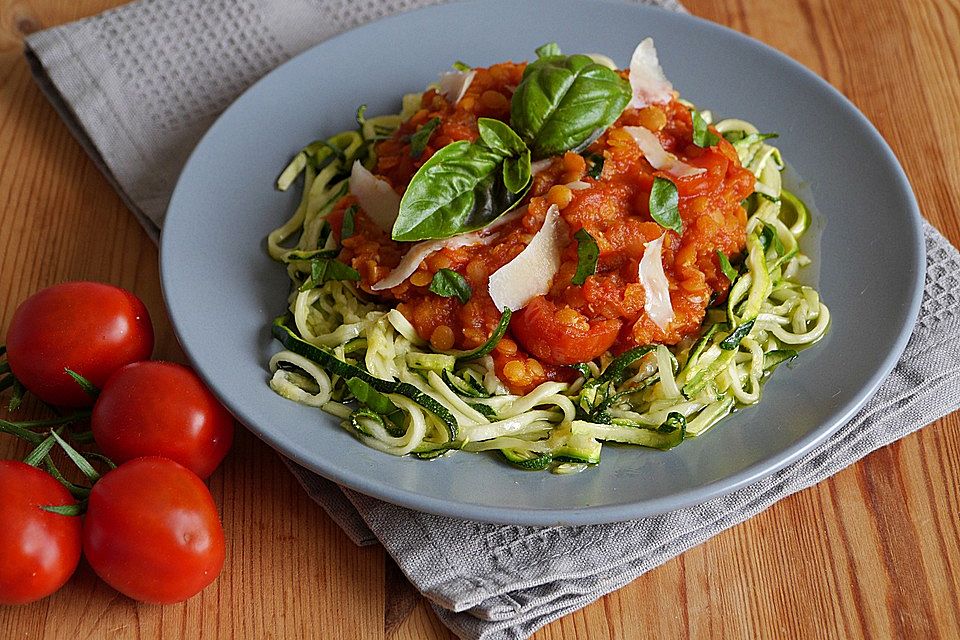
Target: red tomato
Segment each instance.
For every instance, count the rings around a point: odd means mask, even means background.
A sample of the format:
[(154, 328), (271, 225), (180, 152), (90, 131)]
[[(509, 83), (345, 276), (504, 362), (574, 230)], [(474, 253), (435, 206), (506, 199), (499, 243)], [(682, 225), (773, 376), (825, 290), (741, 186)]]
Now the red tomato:
[(208, 477), (221, 462), (232, 444), (234, 427), (232, 416), (216, 399), (192, 370), (180, 364), (156, 361), (145, 361), (129, 364), (115, 372), (108, 380), (94, 406), (91, 423), (95, 440), (105, 454), (118, 463), (148, 455), (157, 455), (169, 458), (185, 466), (202, 478)]
[(96, 574), (118, 591), (138, 601), (157, 604), (168, 604), (186, 600), (208, 586), (220, 573), (225, 557), (224, 534), (212, 496), (198, 476), (174, 461), (159, 457), (145, 457), (126, 462), (102, 477), (92, 488), (83, 527), (83, 553)]
[(556, 318), (558, 310), (555, 304), (540, 296), (533, 299), (511, 319), (510, 328), (513, 335), (526, 350), (544, 363), (559, 365), (568, 365), (591, 360), (598, 357), (610, 348), (616, 339), (622, 322), (618, 319), (597, 321), (583, 327), (565, 324)]
[(44, 401), (57, 406), (82, 407), (91, 405), (93, 401), (63, 369), (70, 368), (100, 388), (115, 370), (128, 363), (148, 358), (153, 350), (154, 336), (148, 312), (142, 302), (132, 293), (111, 285), (91, 282), (71, 282), (50, 287), (40, 291), (21, 303), (14, 314), (7, 336), (8, 361), (13, 373), (28, 390)]
[(0, 604), (25, 604), (50, 595), (61, 587), (73, 573), (79, 561), (81, 548), (81, 522), (79, 517), (62, 515), (42, 510), (41, 506), (75, 505), (76, 501), (62, 485), (45, 472), (19, 461), (3, 460), (0, 464), (0, 531), (3, 535), (0, 550)]

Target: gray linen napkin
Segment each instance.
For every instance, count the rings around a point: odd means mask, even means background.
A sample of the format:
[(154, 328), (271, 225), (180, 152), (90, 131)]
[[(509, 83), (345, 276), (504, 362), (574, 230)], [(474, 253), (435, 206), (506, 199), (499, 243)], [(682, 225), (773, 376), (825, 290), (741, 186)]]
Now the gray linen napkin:
[[(873, 451), (960, 407), (960, 255), (935, 229), (925, 224), (927, 263), (925, 294), (918, 324), (898, 365), (858, 415), (817, 449), (776, 474), (729, 495), (695, 507), (637, 521), (599, 526), (537, 528), (481, 524), (419, 513), (346, 490), (287, 461), (298, 480), (359, 545), (380, 541), (412, 582), (431, 601), (442, 621), (461, 637), (487, 640), (526, 637), (548, 622), (585, 605), (721, 531), (760, 512), (782, 498), (822, 480)], [(73, 132), (152, 237), (157, 240), (169, 197), (186, 157), (215, 117), (252, 82), (292, 55), (343, 30), (383, 16), (438, 2), (429, 0), (141, 0), (102, 15), (31, 35), (26, 50), (37, 80)], [(677, 0), (635, 0), (681, 11)]]

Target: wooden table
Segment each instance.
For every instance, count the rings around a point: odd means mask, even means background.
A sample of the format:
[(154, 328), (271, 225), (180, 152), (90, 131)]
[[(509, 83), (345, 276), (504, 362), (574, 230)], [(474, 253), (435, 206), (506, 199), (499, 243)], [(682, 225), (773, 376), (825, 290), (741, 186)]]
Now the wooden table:
[[(960, 415), (954, 414), (872, 455), (817, 486), (793, 496), (538, 633), (535, 638), (740, 637), (960, 637)], [(66, 587), (48, 599), (20, 608), (0, 607), (0, 636), (7, 638), (59, 637), (234, 638), (452, 638), (380, 548), (357, 548), (306, 495), (268, 447), (241, 429), (231, 455), (209, 482), (227, 531), (228, 551), (224, 572), (210, 588), (184, 604), (161, 607), (136, 604), (101, 583), (83, 563)], [(64, 280), (89, 279), (114, 283), (137, 292), (151, 311), (157, 331), (157, 358), (183, 359), (164, 311), (158, 278), (157, 251), (32, 82), (21, 50), (26, 33), (96, 13), (120, 2), (113, 0), (0, 0), (0, 326), (5, 332), (18, 302), (42, 287)], [(926, 216), (957, 245), (960, 239), (960, 10), (957, 0), (687, 0), (691, 12), (761, 39), (810, 67), (851, 98), (877, 126), (904, 164)], [(8, 436), (0, 436), (0, 457), (23, 456), (26, 448)]]

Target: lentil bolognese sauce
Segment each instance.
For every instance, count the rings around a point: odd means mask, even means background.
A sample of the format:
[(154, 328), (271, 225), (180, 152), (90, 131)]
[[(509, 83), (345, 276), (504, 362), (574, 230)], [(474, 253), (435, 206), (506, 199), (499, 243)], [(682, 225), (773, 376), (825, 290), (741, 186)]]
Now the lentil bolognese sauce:
[(289, 312), (274, 322), (274, 334), (286, 348), (271, 359), (272, 387), (283, 396), (328, 410), (365, 443), (390, 453), (432, 458), (454, 449), (497, 451), (520, 468), (570, 472), (598, 462), (602, 440), (668, 448), (709, 428), (737, 407), (759, 402), (760, 387), (776, 366), (824, 335), (830, 315), (814, 289), (795, 282), (796, 271), (809, 262), (797, 241), (811, 223), (805, 205), (781, 185), (781, 156), (751, 124), (736, 119), (717, 122), (679, 98), (659, 66), (651, 39), (638, 45), (628, 70), (617, 70), (605, 56), (563, 55), (554, 43), (539, 48), (537, 61), (470, 69), (460, 64), (423, 93), (406, 96), (402, 114), (368, 119), (358, 110), (358, 129), (307, 145), (280, 176), (277, 187), (286, 189), (304, 173), (304, 194), (295, 215), (267, 239), (272, 257), (286, 264), (293, 284)]

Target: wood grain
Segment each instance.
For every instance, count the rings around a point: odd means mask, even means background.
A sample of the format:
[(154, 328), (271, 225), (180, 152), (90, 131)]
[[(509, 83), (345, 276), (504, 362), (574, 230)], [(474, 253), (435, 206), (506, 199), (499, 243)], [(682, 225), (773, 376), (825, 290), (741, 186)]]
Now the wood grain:
[[(960, 417), (954, 413), (652, 571), (622, 589), (536, 633), (538, 639), (799, 637), (804, 638), (960, 638)], [(44, 601), (23, 607), (0, 607), (0, 636), (14, 638), (349, 638), (432, 639), (452, 637), (380, 548), (357, 548), (302, 491), (269, 448), (242, 430), (226, 463), (209, 481), (228, 535), (228, 559), (222, 576), (198, 597), (180, 605), (159, 607), (135, 604), (102, 584), (84, 564), (64, 589)], [(0, 326), (5, 332), (17, 302), (43, 286), (69, 279), (104, 280), (133, 290), (147, 303), (157, 329), (157, 357), (182, 359), (161, 301), (156, 250), (32, 83), (21, 51), (25, 33), (89, 15), (117, 4), (116, 0), (0, 0)], [(745, 32), (787, 53), (827, 79), (863, 110), (889, 142), (906, 169), (926, 216), (956, 244), (960, 237), (960, 2), (952, 1), (837, 0), (687, 0), (695, 14)], [(23, 456), (27, 449), (9, 437), (0, 436), (0, 457)]]

